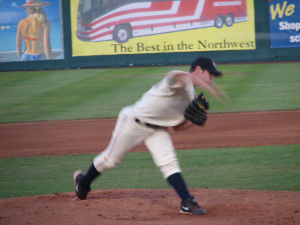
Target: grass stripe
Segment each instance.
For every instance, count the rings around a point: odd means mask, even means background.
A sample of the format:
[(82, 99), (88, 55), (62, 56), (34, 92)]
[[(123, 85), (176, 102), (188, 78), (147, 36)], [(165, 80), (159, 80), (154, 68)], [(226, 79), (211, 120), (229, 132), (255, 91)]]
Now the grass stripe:
[(280, 63), (278, 64), (263, 64), (227, 65), (222, 66), (222, 69), (226, 75), (221, 79), (217, 80), (227, 92), (231, 99), (230, 103), (223, 105), (217, 102), (213, 99), (210, 99), (214, 108), (215, 113), (224, 111), (228, 112), (241, 111), (262, 111), (269, 110), (292, 109), (299, 109), (300, 105), (295, 102), (300, 102), (300, 89), (298, 88), (300, 81), (299, 70), (300, 72), (300, 63)]
[[(283, 146), (272, 146), (250, 147), (207, 149), (176, 151), (187, 183), (189, 187), (198, 188), (239, 189), (257, 190), (300, 191), (300, 145), (287, 145)], [(40, 157), (8, 158), (0, 159), (0, 198), (3, 198), (73, 191), (73, 182), (72, 177), (73, 171), (79, 168), (84, 170), (88, 168), (92, 160), (95, 155), (91, 154), (85, 155), (75, 155)], [(93, 184), (93, 189), (137, 188), (169, 188), (158, 169), (154, 164), (151, 156), (149, 152), (137, 152), (129, 154), (122, 164), (112, 170), (105, 173)]]
[[(154, 84), (161, 79), (164, 74), (170, 70), (177, 69), (188, 70), (188, 67), (146, 67), (140, 68), (98, 69), (46, 71), (6, 72), (0, 74), (0, 123), (6, 123), (30, 121), (73, 119), (106, 118), (116, 117), (120, 109), (126, 105), (134, 103), (140, 96)], [(219, 69), (225, 73), (224, 78), (215, 80), (229, 95), (232, 101), (225, 104), (220, 103), (207, 93), (207, 98), (211, 104), (210, 112), (261, 111), (265, 110), (300, 109), (300, 90), (298, 86), (300, 82), (300, 63), (279, 63), (277, 64), (253, 64), (221, 65)]]

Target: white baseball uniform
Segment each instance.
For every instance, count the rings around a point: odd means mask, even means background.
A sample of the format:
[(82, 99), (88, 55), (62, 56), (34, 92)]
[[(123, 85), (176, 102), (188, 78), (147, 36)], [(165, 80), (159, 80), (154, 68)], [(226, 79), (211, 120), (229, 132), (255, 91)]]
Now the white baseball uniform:
[[(181, 172), (176, 155), (172, 140), (168, 131), (168, 127), (172, 127), (181, 124), (185, 119), (183, 114), (186, 107), (195, 96), (192, 80), (184, 84), (176, 82), (174, 78), (178, 73), (188, 73), (181, 71), (170, 71), (162, 81), (155, 85), (147, 92), (134, 104), (123, 108), (119, 114), (118, 119), (109, 144), (105, 150), (94, 159), (94, 165), (97, 170), (102, 173), (105, 171), (114, 167), (121, 162), (130, 150), (143, 141), (151, 153), (155, 163), (160, 169), (165, 179), (174, 173)], [(155, 124), (157, 127), (150, 126)]]

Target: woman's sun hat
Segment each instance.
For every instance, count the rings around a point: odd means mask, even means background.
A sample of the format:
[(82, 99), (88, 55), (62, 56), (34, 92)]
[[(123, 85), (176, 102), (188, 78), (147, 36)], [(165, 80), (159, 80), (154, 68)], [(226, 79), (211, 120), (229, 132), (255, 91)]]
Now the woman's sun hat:
[(25, 4), (24, 4), (18, 7), (28, 7), (33, 6), (31, 7), (36, 7), (41, 6), (39, 7), (45, 6), (49, 6), (50, 4), (50, 2), (43, 2), (40, 0), (26, 0)]

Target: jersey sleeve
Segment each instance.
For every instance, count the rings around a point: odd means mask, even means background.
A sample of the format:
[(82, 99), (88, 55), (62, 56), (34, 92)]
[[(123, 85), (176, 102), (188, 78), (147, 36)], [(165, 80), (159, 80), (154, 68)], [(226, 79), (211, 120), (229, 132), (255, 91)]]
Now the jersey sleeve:
[(181, 89), (185, 88), (188, 82), (190, 82), (189, 78), (189, 74), (183, 71), (177, 70), (176, 70), (169, 72), (167, 75), (166, 81), (170, 89)]

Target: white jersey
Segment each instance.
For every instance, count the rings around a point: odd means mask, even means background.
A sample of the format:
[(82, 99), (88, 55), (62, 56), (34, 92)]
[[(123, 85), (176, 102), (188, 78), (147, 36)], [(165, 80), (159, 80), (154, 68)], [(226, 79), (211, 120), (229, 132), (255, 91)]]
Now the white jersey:
[(178, 125), (184, 121), (184, 113), (185, 109), (193, 98), (195, 97), (195, 93), (192, 81), (188, 82), (184, 87), (182, 84), (176, 83), (174, 78), (176, 74), (181, 73), (186, 73), (188, 76), (188, 73), (182, 71), (176, 70), (168, 73), (165, 77), (161, 82), (154, 86), (147, 92), (143, 95), (141, 99), (136, 102), (133, 107), (134, 112), (136, 117), (140, 120), (144, 122), (161, 126), (166, 127), (170, 127)]

